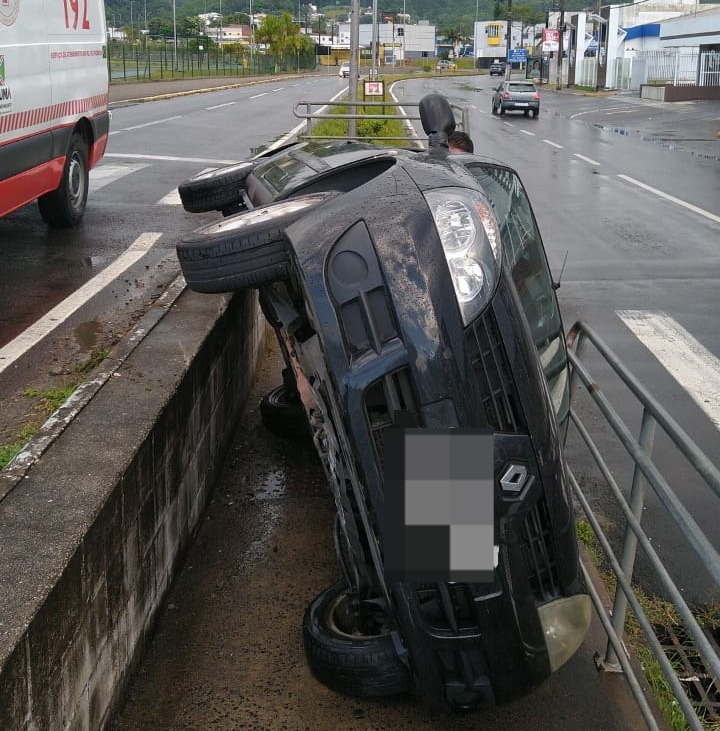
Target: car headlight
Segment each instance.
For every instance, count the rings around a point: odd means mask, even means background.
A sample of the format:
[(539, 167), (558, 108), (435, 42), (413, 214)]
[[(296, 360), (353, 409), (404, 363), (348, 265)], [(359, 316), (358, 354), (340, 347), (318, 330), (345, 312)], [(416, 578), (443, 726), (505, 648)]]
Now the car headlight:
[(426, 192), (425, 197), (433, 217), (446, 259), (464, 324), (468, 325), (489, 302), (498, 280), (500, 267), (499, 246), (499, 230), (494, 214), (482, 193), (464, 188), (445, 188)]

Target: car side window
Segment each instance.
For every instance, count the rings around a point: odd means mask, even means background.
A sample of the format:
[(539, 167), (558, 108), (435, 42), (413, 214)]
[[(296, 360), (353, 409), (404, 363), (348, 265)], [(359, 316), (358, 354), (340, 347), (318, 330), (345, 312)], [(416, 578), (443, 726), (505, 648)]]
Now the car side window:
[(491, 202), (500, 227), (501, 239), (505, 248), (512, 275), (545, 375), (558, 422), (563, 423), (568, 416), (569, 404), (568, 362), (561, 316), (544, 247), (527, 194), (517, 174), (511, 169), (499, 166), (471, 163), (466, 166), (478, 182)]

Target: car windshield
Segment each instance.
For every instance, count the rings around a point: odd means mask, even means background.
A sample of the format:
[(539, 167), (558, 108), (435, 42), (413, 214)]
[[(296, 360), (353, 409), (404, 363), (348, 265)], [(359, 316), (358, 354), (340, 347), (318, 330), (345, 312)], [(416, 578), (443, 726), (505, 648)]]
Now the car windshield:
[(501, 230), (501, 239), (505, 246), (513, 277), (541, 362), (558, 422), (562, 423), (567, 418), (569, 410), (569, 392), (566, 351), (561, 318), (545, 253), (531, 207), (523, 186), (516, 174), (507, 168), (476, 164), (466, 166), (484, 190), (491, 202)]

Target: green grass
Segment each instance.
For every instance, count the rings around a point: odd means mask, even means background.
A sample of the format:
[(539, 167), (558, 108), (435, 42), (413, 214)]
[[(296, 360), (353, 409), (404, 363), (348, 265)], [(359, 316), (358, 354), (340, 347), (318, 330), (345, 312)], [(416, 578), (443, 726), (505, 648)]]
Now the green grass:
[[(79, 376), (69, 379), (62, 387), (44, 389), (26, 388), (23, 392), (24, 396), (33, 401), (31, 414), (24, 425), (16, 432), (9, 442), (0, 445), (0, 469), (4, 468), (23, 448), (33, 437), (51, 414), (64, 404), (76, 389), (80, 382)], [(97, 349), (92, 352), (87, 360), (76, 367), (75, 372), (81, 376), (87, 376), (108, 357), (110, 351), (106, 349)]]
[[(625, 625), (625, 637), (640, 662), (649, 686), (658, 705), (672, 731), (686, 731), (690, 728), (658, 661), (648, 645), (643, 631), (631, 607), (628, 606)], [(576, 521), (576, 534), (579, 540), (585, 547), (611, 597), (614, 597), (617, 585), (616, 577), (608, 567), (607, 560), (590, 524), (584, 519)], [(633, 587), (639, 603), (653, 627), (682, 626), (679, 614), (673, 604), (663, 599), (646, 595), (638, 586)], [(692, 613), (701, 625), (716, 630), (720, 627), (720, 601), (715, 601), (704, 607), (695, 609)], [(702, 719), (702, 709), (697, 709), (698, 715), (703, 721), (703, 727), (709, 731), (720, 731), (720, 722)], [(675, 656), (669, 656), (668, 660), (681, 676), (687, 673)], [(606, 526), (601, 526), (604, 532)]]
[(95, 349), (91, 354), (87, 361), (75, 368), (76, 372), (82, 375), (86, 375), (90, 373), (108, 357), (110, 351), (107, 349)]
[[(386, 97), (382, 99), (373, 96), (372, 101), (388, 101), (387, 107), (366, 106), (355, 107), (357, 114), (384, 115), (383, 119), (373, 118), (361, 119), (356, 120), (356, 134), (358, 138), (369, 141), (390, 146), (406, 146), (407, 133), (398, 114), (397, 108), (393, 104), (392, 100), (387, 99), (388, 80), (385, 80)], [(325, 137), (348, 137), (349, 119), (324, 119), (314, 125), (312, 129), (312, 136), (320, 138)], [(346, 114), (351, 112), (351, 108), (341, 104), (333, 107), (330, 113), (337, 114)], [(360, 94), (357, 101), (362, 101)], [(387, 138), (403, 138), (402, 140)]]

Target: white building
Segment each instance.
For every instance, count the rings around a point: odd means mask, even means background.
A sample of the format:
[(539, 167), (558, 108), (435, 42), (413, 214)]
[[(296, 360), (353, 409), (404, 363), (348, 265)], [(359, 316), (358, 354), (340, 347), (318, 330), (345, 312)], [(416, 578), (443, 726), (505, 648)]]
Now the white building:
[[(403, 59), (432, 58), (435, 54), (435, 45), (436, 29), (434, 25), (424, 24), (411, 25), (388, 23), (377, 23), (377, 38), (378, 46), (383, 48), (383, 56), (388, 63), (402, 63)], [(361, 23), (359, 27), (359, 47), (371, 48), (373, 37), (373, 27), (371, 23)], [(340, 23), (338, 33), (338, 46), (350, 48), (350, 23)]]

